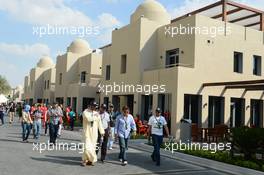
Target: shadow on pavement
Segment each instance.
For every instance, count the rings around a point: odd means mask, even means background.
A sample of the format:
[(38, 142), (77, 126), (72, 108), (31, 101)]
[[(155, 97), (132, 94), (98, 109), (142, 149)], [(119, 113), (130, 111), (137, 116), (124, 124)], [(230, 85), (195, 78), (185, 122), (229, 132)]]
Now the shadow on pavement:
[(59, 164), (68, 165), (75, 166), (79, 166), (81, 161), (81, 158), (79, 157), (69, 157), (53, 156), (45, 156), (49, 158), (43, 158), (29, 157), (33, 160), (45, 162), (49, 162)]
[(59, 159), (66, 160), (64, 159), (71, 161), (79, 161), (80, 164), (81, 160), (81, 157), (76, 157), (62, 156), (54, 156), (46, 155), (46, 157)]
[[(149, 172), (160, 174), (164, 174), (176, 172), (178, 173), (183, 172), (187, 172), (189, 171), (195, 173), (205, 169), (198, 168), (194, 168), (183, 163), (179, 162), (175, 162), (175, 160), (172, 161), (171, 159), (167, 158), (162, 158), (162, 165), (158, 167), (158, 166), (155, 165), (155, 162), (153, 162), (148, 154), (137, 152), (139, 153), (127, 153), (128, 161), (129, 165), (127, 166), (133, 166), (140, 167), (139, 171), (143, 171), (141, 169), (143, 169)], [(45, 158), (41, 158), (31, 157), (31, 159), (38, 161), (46, 162), (50, 162), (58, 164), (68, 165), (75, 166), (80, 166), (81, 158), (81, 156), (77, 157), (63, 156), (56, 156), (46, 155)], [(109, 153), (106, 160), (104, 165), (110, 164), (111, 165), (118, 166), (122, 167), (121, 163), (118, 158), (118, 153)], [(140, 172), (135, 172), (132, 174), (140, 174)], [(99, 160), (96, 164), (101, 164)], [(99, 154), (98, 159), (100, 159), (100, 155)]]
[(0, 139), (0, 142), (9, 142), (20, 143), (24, 143), (22, 141), (16, 140), (4, 139)]
[(17, 138), (21, 139), (23, 137), (19, 136), (12, 136), (10, 135), (6, 137), (11, 138)]
[(65, 138), (61, 137), (60, 139), (59, 137), (59, 140), (63, 140), (77, 142), (81, 142), (81, 140), (79, 139), (73, 139)]

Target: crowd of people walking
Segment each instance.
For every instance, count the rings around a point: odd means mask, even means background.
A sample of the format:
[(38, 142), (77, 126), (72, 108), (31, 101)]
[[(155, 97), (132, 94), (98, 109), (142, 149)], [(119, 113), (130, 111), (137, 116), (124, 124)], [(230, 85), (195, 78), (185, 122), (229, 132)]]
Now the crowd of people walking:
[[(100, 151), (100, 160), (103, 164), (107, 155), (107, 150), (112, 150), (114, 142), (119, 145), (119, 153), (118, 157), (122, 165), (128, 165), (128, 159), (127, 154), (128, 146), (128, 141), (130, 137), (137, 134), (137, 125), (133, 117), (130, 113), (130, 110), (128, 106), (123, 106), (121, 112), (116, 111), (113, 104), (108, 105), (104, 104), (99, 105), (95, 102), (93, 102), (83, 111), (81, 116), (78, 116), (76, 112), (69, 106), (64, 109), (62, 105), (55, 103), (53, 105), (37, 104), (31, 106), (27, 104), (16, 104), (12, 102), (7, 105), (0, 105), (0, 119), (4, 125), (4, 115), (7, 113), (9, 117), (9, 122), (11, 125), (14, 121), (14, 115), (18, 114), (22, 129), (22, 141), (27, 143), (32, 130), (33, 133), (33, 137), (38, 144), (43, 129), (44, 129), (44, 133), (47, 137), (49, 130), (49, 145), (56, 145), (57, 138), (61, 136), (63, 128), (67, 125), (70, 127), (70, 130), (74, 130), (74, 125), (76, 118), (80, 117), (82, 122), (83, 129), (83, 133), (84, 153), (83, 151), (81, 166), (93, 165), (98, 161), (97, 156)], [(154, 150), (150, 158), (159, 166), (160, 164), (160, 147), (163, 142), (163, 137), (164, 133), (169, 136), (169, 131), (166, 119), (161, 114), (161, 109), (157, 108), (153, 116), (150, 117), (148, 123), (148, 133), (151, 137)]]

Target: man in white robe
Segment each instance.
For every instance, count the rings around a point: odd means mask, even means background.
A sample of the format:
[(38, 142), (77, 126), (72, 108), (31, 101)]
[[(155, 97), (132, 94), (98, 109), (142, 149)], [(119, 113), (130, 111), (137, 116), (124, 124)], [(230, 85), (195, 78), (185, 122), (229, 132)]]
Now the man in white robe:
[(96, 148), (97, 150), (98, 148), (97, 142), (98, 136), (98, 130), (102, 137), (103, 137), (105, 133), (102, 125), (101, 118), (98, 112), (96, 111), (95, 110), (97, 105), (96, 103), (92, 103), (91, 107), (85, 110), (82, 115), (83, 115), (83, 136), (84, 148), (84, 152), (82, 158), (82, 166), (91, 165), (93, 166), (95, 162), (97, 162)]

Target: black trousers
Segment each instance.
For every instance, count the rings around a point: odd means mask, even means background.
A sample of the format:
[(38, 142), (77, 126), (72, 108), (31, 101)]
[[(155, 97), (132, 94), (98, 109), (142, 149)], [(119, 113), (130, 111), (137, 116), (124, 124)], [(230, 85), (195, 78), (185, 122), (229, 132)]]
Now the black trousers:
[(22, 137), (23, 141), (27, 140), (30, 134), (31, 128), (30, 124), (29, 124), (25, 122), (23, 122), (23, 124)]
[(101, 160), (105, 160), (105, 159), (107, 152), (107, 147), (109, 135), (109, 129), (105, 129), (105, 132), (102, 143), (101, 142), (101, 136), (99, 132), (98, 135), (98, 142), (97, 140), (98, 144), (98, 149), (96, 150), (96, 154), (98, 154), (100, 147), (101, 149)]
[(71, 118), (70, 121), (70, 125), (72, 131), (74, 128), (74, 118)]
[(59, 125), (55, 125), (51, 123), (49, 125), (49, 131), (50, 139), (50, 143), (54, 143), (55, 145), (56, 142), (58, 129), (59, 127)]
[(48, 122), (45, 122), (45, 134), (47, 134), (48, 124), (49, 126)]

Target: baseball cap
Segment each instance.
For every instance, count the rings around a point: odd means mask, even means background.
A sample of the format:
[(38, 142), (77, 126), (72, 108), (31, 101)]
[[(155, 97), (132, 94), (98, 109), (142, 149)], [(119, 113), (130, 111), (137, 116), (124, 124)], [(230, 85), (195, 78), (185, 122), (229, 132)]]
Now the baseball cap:
[(106, 109), (107, 107), (107, 105), (105, 104), (101, 104), (101, 108)]
[(93, 101), (91, 104), (92, 107), (97, 107), (98, 106), (97, 102)]
[(156, 107), (156, 112), (161, 113), (161, 109), (158, 107), (157, 109)]

